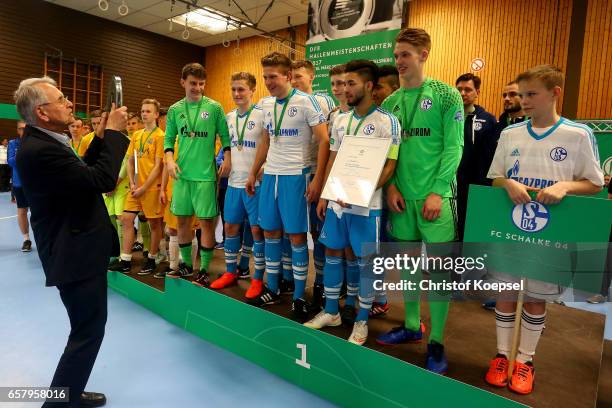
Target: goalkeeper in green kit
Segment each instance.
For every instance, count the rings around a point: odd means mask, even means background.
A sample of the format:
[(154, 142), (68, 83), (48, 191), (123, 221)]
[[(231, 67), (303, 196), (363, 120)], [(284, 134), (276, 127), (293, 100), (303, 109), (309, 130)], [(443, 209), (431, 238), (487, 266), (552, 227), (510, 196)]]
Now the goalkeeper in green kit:
[[(382, 108), (398, 117), (401, 123), (402, 137), (395, 175), (387, 185), (387, 201), (389, 209), (390, 235), (398, 242), (424, 242), (427, 246), (428, 256), (444, 259), (452, 255), (452, 242), (456, 240), (454, 199), (455, 191), (455, 176), (463, 151), (464, 123), (462, 98), (456, 89), (442, 82), (424, 77), (423, 69), (431, 48), (431, 39), (425, 30), (408, 28), (401, 31), (396, 38), (394, 54), (397, 69), (403, 85), (383, 102)], [(431, 320), (431, 329), (427, 351), (426, 368), (434, 373), (445, 374), (448, 368), (443, 345), (444, 330), (449, 308), (450, 293), (429, 291), (428, 296)], [(420, 307), (418, 290), (405, 294), (405, 321), (403, 326), (395, 328), (375, 339), (380, 345), (421, 342), (424, 332), (424, 326), (420, 320)], [(431, 281), (441, 281), (449, 278), (447, 270), (429, 267)], [(419, 272), (407, 279), (419, 281), (422, 277)], [(441, 262), (433, 262), (435, 266), (440, 266)]]
[[(200, 249), (201, 261), (201, 271), (192, 279), (194, 284), (205, 287), (209, 285), (208, 268), (212, 258), (215, 243), (214, 234), (214, 220), (219, 212), (217, 201), (217, 173), (215, 161), (215, 145), (216, 137), (220, 137), (224, 154), (224, 161), (219, 170), (219, 177), (228, 177), (231, 167), (231, 159), (229, 133), (223, 109), (219, 103), (203, 95), (206, 78), (206, 72), (203, 66), (197, 63), (189, 63), (182, 70), (181, 83), (187, 95), (168, 109), (164, 148), (168, 174), (175, 179), (170, 210), (177, 218), (179, 248), (184, 262), (177, 270), (168, 273), (166, 277), (173, 278), (193, 276), (193, 268), (191, 262), (192, 222), (194, 214), (199, 220), (202, 232), (202, 240)], [(178, 149), (175, 160), (175, 149)]]

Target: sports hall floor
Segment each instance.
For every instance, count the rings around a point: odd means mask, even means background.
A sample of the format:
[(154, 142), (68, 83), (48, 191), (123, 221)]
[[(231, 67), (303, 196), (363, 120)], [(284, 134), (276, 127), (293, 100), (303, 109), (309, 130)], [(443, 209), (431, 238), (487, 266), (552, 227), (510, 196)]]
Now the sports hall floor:
[[(115, 408), (226, 407), (330, 407), (334, 405), (300, 388), (233, 354), (206, 342), (187, 332), (180, 329), (110, 289), (108, 295), (108, 319), (105, 338), (92, 373), (87, 389), (106, 393), (108, 400), (107, 406)], [(65, 345), (69, 328), (68, 319), (56, 288), (44, 288), (44, 276), (35, 248), (29, 255), (19, 252), (21, 241), (16, 219), (16, 207), (11, 203), (9, 193), (0, 193), (0, 348), (0, 386), (47, 386), (50, 382), (57, 362)], [(35, 407), (41, 404), (6, 404), (0, 403), (0, 407)]]
[[(214, 345), (208, 343), (176, 327), (109, 289), (109, 316), (105, 338), (87, 389), (107, 393), (109, 407), (178, 407), (215, 406), (324, 407), (333, 405)], [(68, 320), (56, 289), (44, 287), (44, 276), (36, 253), (24, 254), (18, 251), (21, 244), (15, 215), (16, 211), (8, 193), (1, 193), (0, 198), (0, 273), (4, 275), (0, 280), (0, 345), (4, 351), (0, 355), (0, 386), (48, 385), (65, 342), (68, 330)], [(588, 305), (579, 296), (567, 293), (566, 305), (607, 315), (605, 328), (604, 363), (599, 374), (600, 379), (598, 407), (612, 407), (612, 303), (601, 305)], [(388, 324), (396, 325), (402, 317), (393, 313), (389, 318), (392, 322), (373, 321), (372, 330), (381, 330)], [(477, 306), (465, 304), (454, 308), (473, 315), (482, 313)], [(451, 377), (461, 377), (458, 371), (465, 371), (460, 358), (449, 351), (449, 359), (457, 362), (457, 374), (449, 373)], [(446, 336), (452, 344), (455, 330), (452, 309)], [(461, 379), (476, 386), (482, 386), (479, 372)], [(417, 352), (401, 358), (418, 364), (422, 353)], [(549, 337), (563, 338), (565, 331), (555, 334), (554, 327), (549, 327)], [(529, 405), (540, 406), (539, 397), (521, 401)], [(550, 311), (554, 314), (563, 314), (563, 307), (556, 306)], [(10, 404), (11, 407), (33, 407), (37, 404)], [(213, 267), (221, 268), (221, 257), (217, 255)], [(576, 313), (575, 320), (595, 315)], [(349, 335), (340, 331), (329, 332), (344, 337)], [(151, 284), (159, 285), (162, 281), (150, 279)], [(379, 350), (394, 356), (394, 351)], [(465, 326), (455, 328), (465, 330)]]

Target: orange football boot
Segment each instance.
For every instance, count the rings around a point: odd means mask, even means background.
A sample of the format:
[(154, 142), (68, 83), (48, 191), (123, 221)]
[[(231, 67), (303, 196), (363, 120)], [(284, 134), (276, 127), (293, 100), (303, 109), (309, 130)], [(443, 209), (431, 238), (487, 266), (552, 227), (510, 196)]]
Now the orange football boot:
[(209, 287), (212, 289), (222, 289), (232, 285), (236, 284), (237, 280), (237, 276), (238, 275), (227, 272), (220, 277), (211, 283)]
[(263, 281), (258, 279), (252, 278), (251, 283), (245, 295), (247, 299), (253, 299), (261, 295), (263, 291)]
[(516, 361), (515, 364), (512, 376), (509, 383), (509, 388), (510, 390), (520, 394), (527, 394), (532, 393), (535, 376), (533, 364), (531, 362), (523, 363)]
[(508, 360), (505, 355), (501, 354), (497, 354), (495, 358), (491, 360), (490, 365), (485, 377), (485, 380), (487, 383), (496, 387), (503, 387), (507, 386), (508, 380), (508, 368), (509, 364)]

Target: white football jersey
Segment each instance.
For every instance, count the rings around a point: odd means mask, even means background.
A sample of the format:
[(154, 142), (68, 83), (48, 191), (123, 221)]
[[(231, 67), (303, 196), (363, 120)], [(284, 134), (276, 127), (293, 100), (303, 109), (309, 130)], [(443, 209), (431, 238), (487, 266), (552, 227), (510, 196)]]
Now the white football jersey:
[[(334, 110), (335, 106), (335, 102), (331, 97), (326, 94), (313, 94), (326, 118), (329, 118), (330, 112)], [(317, 165), (319, 144), (317, 139), (313, 134), (311, 149), (311, 160), (312, 158), (311, 171), (313, 175), (316, 171)]]
[(283, 106), (286, 101), (278, 102), (275, 97), (264, 97), (260, 102), (264, 115), (264, 128), (270, 134), (270, 143), (264, 173), (274, 175), (297, 175), (309, 172), (311, 161), (312, 127), (325, 123), (326, 119), (316, 99), (312, 96), (297, 90), (293, 90), (279, 129), (279, 134), (275, 136), (274, 112), (276, 108), (277, 119), (280, 123)]
[[(228, 182), (229, 186), (237, 188), (244, 188), (251, 168), (255, 159), (257, 147), (262, 134), (263, 124), (263, 111), (259, 106), (255, 105), (247, 119), (247, 113), (239, 115), (237, 109), (233, 110), (226, 115), (226, 119), (229, 130), (231, 149), (231, 170)], [(239, 135), (243, 128), (244, 125), (244, 138), (242, 144), (242, 148), (239, 148)], [(238, 122), (238, 127), (235, 126)]]
[(491, 179), (500, 178), (510, 178), (528, 186), (536, 188), (545, 188), (554, 184), (559, 181), (576, 181), (585, 179), (601, 187), (604, 183), (603, 174), (599, 162), (599, 157), (596, 140), (591, 129), (585, 125), (579, 124), (562, 117), (554, 126), (541, 129), (533, 128), (530, 121), (524, 122), (507, 127), (501, 134), (495, 154), (490, 168), (487, 177)]
[[(363, 118), (363, 122), (359, 123), (361, 119), (353, 110), (343, 113), (339, 113), (332, 124), (330, 136), (330, 151), (338, 151), (345, 135), (354, 135), (364, 137), (392, 138), (392, 143), (387, 156), (388, 159), (397, 160), (401, 141), (401, 128), (397, 117), (380, 108), (379, 107)], [(375, 191), (368, 208), (353, 205), (347, 208), (343, 208), (335, 202), (330, 201), (328, 207), (333, 209), (335, 213), (339, 215), (343, 212), (364, 216), (368, 216), (371, 210), (378, 210), (382, 209), (382, 187)]]

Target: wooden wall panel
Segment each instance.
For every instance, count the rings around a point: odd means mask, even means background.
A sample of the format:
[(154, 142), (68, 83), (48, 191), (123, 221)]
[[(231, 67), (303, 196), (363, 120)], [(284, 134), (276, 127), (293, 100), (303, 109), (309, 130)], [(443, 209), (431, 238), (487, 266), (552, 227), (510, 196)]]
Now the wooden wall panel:
[[(181, 67), (188, 62), (204, 62), (204, 48), (100, 18), (39, 0), (21, 0), (17, 1), (3, 1), (0, 10), (0, 93), (0, 103), (14, 104), (12, 94), (22, 79), (43, 74), (45, 51), (53, 52), (52, 46), (62, 50), (65, 57), (103, 65), (105, 80), (113, 73), (122, 76), (124, 83), (124, 101), (130, 110), (140, 110), (140, 100), (149, 97), (157, 98), (163, 106), (168, 106), (185, 95), (179, 83)], [(15, 122), (10, 120), (0, 120), (0, 136), (15, 137)]]
[(470, 64), (473, 58), (484, 58), (486, 67), (477, 74), (483, 79), (479, 103), (495, 115), (499, 115), (503, 110), (503, 102), (501, 96), (503, 85), (516, 77), (518, 73), (538, 64), (552, 63), (564, 70), (566, 63), (572, 0), (532, 0), (528, 2), (521, 0), (476, 1), (470, 0), (414, 0), (409, 3), (410, 11), (406, 26), (423, 28), (428, 31), (432, 38), (432, 51), (426, 66), (427, 75), (444, 81), (453, 85), (458, 76), (467, 72), (472, 72)]
[[(232, 73), (240, 71), (250, 72), (257, 78), (257, 85), (254, 102), (267, 95), (267, 91), (263, 82), (263, 71), (260, 64), (261, 57), (276, 50), (288, 56), (291, 50), (275, 41), (271, 41), (262, 37), (255, 36), (240, 41), (241, 54), (235, 55), (236, 42), (232, 41), (228, 48), (221, 45), (206, 47), (206, 62), (207, 76), (206, 95), (222, 103), (226, 112), (234, 108), (230, 90), (230, 78)], [(296, 43), (305, 44), (307, 33), (306, 25), (296, 27)], [(297, 47), (298, 49), (295, 55), (295, 59), (303, 59), (305, 55), (304, 47)], [(284, 38), (289, 38), (289, 34), (285, 29), (276, 33)]]
[(612, 119), (612, 89), (609, 84), (612, 77), (612, 22), (612, 3), (608, 0), (589, 0), (585, 33), (578, 108), (578, 117), (588, 119)]

